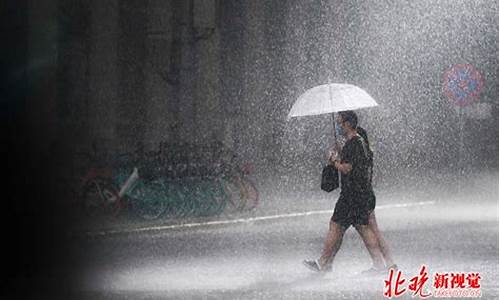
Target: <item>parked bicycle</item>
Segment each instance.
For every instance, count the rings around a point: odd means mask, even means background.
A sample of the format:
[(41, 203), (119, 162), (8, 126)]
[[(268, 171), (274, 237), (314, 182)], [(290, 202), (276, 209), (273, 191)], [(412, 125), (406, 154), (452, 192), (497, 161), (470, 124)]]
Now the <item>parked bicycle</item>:
[(116, 216), (125, 208), (135, 214), (142, 219), (149, 220), (156, 219), (165, 216), (169, 218), (200, 217), (216, 215), (223, 213), (231, 214), (254, 209), (258, 204), (259, 199), (258, 190), (248, 176), (252, 170), (249, 164), (234, 168), (235, 160), (217, 160), (209, 164), (205, 163), (194, 154), (190, 154), (192, 159), (186, 160), (187, 155), (182, 155), (180, 151), (166, 156), (161, 150), (146, 153), (140, 149), (132, 153), (120, 155), (112, 164), (108, 158), (108, 167), (90, 168), (83, 180), (82, 201), (85, 210), (88, 215), (104, 214)]
[[(120, 155), (118, 161), (114, 163), (114, 169), (108, 162), (108, 166), (102, 166), (102, 162), (99, 167), (90, 167), (86, 173), (82, 178), (80, 201), (85, 212), (88, 216), (105, 215), (116, 216), (125, 208), (127, 208), (141, 218), (147, 220), (158, 218), (166, 209), (166, 204), (163, 200), (166, 196), (161, 186), (153, 181), (147, 181), (139, 175), (139, 168), (130, 166), (130, 162), (138, 162), (137, 153)], [(98, 162), (94, 158), (93, 163)]]
[(256, 208), (259, 202), (259, 194), (257, 189), (251, 179), (247, 178), (251, 171), (250, 165), (247, 164), (240, 168), (232, 168), (224, 174), (222, 183), (225, 191), (228, 196), (228, 202), (226, 212), (230, 214), (233, 213), (251, 210)]

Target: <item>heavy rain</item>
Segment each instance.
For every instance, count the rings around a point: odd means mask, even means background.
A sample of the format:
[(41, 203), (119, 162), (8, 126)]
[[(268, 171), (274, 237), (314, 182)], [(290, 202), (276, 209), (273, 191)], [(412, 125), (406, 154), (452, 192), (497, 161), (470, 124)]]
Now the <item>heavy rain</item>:
[[(6, 198), (9, 253), (5, 294), (25, 298), (62, 297), (66, 299), (370, 299), (425, 297), (472, 298), (499, 299), (499, 254), (498, 201), (499, 197), (498, 64), (498, 1), (486, 0), (395, 1), (391, 0), (224, 1), (218, 0), (108, 0), (32, 0), (5, 4), (3, 34), (14, 43), (4, 49), (3, 101), (1, 111), (7, 156), (7, 188), (16, 192)], [(377, 226), (390, 248), (401, 282), (396, 279), (385, 256), (385, 268), (369, 273), (374, 264), (366, 242), (353, 226), (346, 230), (330, 271), (311, 272), (302, 261), (321, 257), (341, 187), (329, 193), (321, 190), (322, 171), (337, 140), (333, 123), (339, 112), (289, 117), (291, 109), (302, 94), (323, 84), (348, 84), (361, 88), (377, 103), (370, 107), (353, 106), (360, 126), (366, 130), (373, 155), (372, 187), (376, 197)], [(424, 288), (416, 288), (417, 278)]]

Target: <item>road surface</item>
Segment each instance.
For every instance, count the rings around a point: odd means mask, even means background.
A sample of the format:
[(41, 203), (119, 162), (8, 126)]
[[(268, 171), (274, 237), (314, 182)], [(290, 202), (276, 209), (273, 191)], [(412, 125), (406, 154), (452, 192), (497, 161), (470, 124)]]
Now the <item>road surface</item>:
[[(85, 299), (383, 299), (384, 282), (389, 273), (376, 276), (360, 276), (360, 272), (372, 266), (368, 254), (355, 230), (351, 228), (346, 232), (341, 249), (336, 258), (332, 272), (319, 276), (305, 268), (300, 262), (307, 258), (317, 258), (320, 253), (334, 202), (317, 199), (318, 204), (308, 207), (290, 205), (288, 211), (268, 210), (256, 215), (237, 216), (231, 221), (193, 222), (188, 225), (156, 225), (108, 230), (95, 230), (75, 240), (74, 249), (75, 272), (71, 274), (74, 287), (72, 297)], [(434, 273), (480, 272), (482, 299), (498, 299), (499, 254), (498, 243), (498, 186), (495, 177), (491, 186), (480, 185), (466, 193), (424, 191), (420, 194), (392, 193), (380, 199), (376, 212), (379, 225), (392, 248), (396, 260), (407, 281), (418, 273), (422, 265), (427, 265), (430, 279), (425, 287), (431, 292)], [(304, 203), (317, 201), (312, 193)], [(411, 293), (406, 292), (403, 298), (411, 298)], [(306, 193), (298, 197), (308, 197)]]

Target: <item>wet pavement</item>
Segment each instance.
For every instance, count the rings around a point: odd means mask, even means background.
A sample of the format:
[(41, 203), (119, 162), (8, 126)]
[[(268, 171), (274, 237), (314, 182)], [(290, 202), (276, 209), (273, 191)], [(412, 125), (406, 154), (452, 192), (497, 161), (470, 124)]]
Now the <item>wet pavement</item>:
[[(324, 275), (313, 274), (301, 264), (302, 259), (319, 257), (331, 214), (325, 213), (292, 215), (279, 218), (259, 219), (254, 217), (261, 215), (275, 215), (292, 211), (311, 211), (334, 207), (330, 199), (314, 192), (309, 194), (305, 192), (293, 198), (285, 198), (274, 202), (295, 200), (299, 203), (316, 203), (310, 206), (293, 205), (286, 211), (258, 211), (240, 218), (255, 218), (245, 222), (188, 227), (177, 227), (137, 232), (117, 232), (95, 236), (82, 236), (74, 241), (74, 265), (72, 297), (86, 299), (351, 299), (383, 299), (384, 281), (389, 275), (364, 276), (359, 273), (371, 266), (368, 253), (355, 230), (351, 228), (346, 232), (341, 249), (335, 260), (333, 271)], [(430, 278), (425, 288), (431, 290), (434, 273), (480, 272), (482, 299), (498, 299), (499, 256), (498, 251), (498, 174), (487, 181), (482, 180), (466, 193), (449, 190), (445, 192), (432, 187), (419, 194), (388, 192), (380, 192), (377, 214), (378, 222), (407, 281), (417, 275), (422, 265), (427, 265)], [(406, 292), (402, 298), (411, 298), (412, 293)]]

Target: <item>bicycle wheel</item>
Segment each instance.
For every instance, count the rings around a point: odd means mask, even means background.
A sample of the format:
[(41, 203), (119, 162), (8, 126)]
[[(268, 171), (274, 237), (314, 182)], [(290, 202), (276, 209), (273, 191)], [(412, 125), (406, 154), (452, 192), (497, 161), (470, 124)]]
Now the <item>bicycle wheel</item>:
[(254, 209), (258, 206), (259, 200), (259, 194), (257, 189), (254, 184), (250, 179), (246, 178), (242, 178), (243, 191), (244, 205), (244, 210), (250, 210)]
[(194, 197), (194, 193), (188, 181), (180, 181), (177, 189), (179, 200), (180, 217), (188, 217), (194, 215), (196, 212), (198, 203), (196, 198)]
[(168, 217), (175, 218), (179, 218), (185, 215), (186, 211), (183, 191), (179, 182), (177, 181), (168, 181), (166, 184), (167, 196), (170, 203), (165, 213)]
[(211, 216), (219, 214), (222, 210), (225, 203), (225, 195), (223, 191), (219, 186), (215, 185), (213, 181), (204, 179), (196, 182), (195, 193), (195, 197), (197, 197), (198, 207), (197, 216)]
[(116, 216), (119, 212), (121, 208), (121, 203), (117, 189), (111, 180), (101, 177), (97, 177), (87, 181), (83, 187), (81, 199), (84, 211), (88, 216), (107, 215)]
[(222, 183), (224, 192), (226, 195), (226, 202), (225, 211), (227, 214), (231, 214), (242, 211), (245, 205), (244, 197), (243, 199), (242, 195), (241, 190), (239, 186), (235, 181), (231, 180), (223, 180)]
[(205, 217), (210, 215), (210, 198), (206, 190), (201, 182), (191, 182), (191, 186), (190, 200), (194, 206), (194, 216), (199, 217)]
[(213, 216), (214, 215), (218, 215), (222, 213), (224, 211), (228, 201), (228, 197), (221, 185), (220, 185), (218, 181), (210, 181), (209, 184), (208, 191), (211, 201), (211, 205), (210, 210)]
[(142, 219), (147, 220), (153, 220), (157, 219), (167, 210), (168, 204), (166, 200), (166, 196), (161, 187), (153, 183), (146, 184), (141, 182), (128, 194), (131, 199), (131, 203), (133, 210), (136, 215)]

